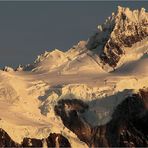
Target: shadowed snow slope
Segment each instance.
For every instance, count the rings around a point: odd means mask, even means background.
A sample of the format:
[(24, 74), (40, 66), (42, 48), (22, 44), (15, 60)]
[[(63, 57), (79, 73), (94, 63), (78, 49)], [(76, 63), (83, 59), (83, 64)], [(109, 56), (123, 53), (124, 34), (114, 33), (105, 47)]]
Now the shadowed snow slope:
[[(66, 52), (56, 49), (50, 52), (47, 51), (38, 57), (32, 65), (20, 66), (15, 70), (10, 67), (5, 67), (4, 70), (0, 70), (0, 128), (4, 130), (11, 138), (14, 141), (19, 145), (23, 142), (28, 146), (29, 140), (38, 142), (40, 145), (46, 138), (44, 145), (48, 145), (47, 137), (49, 137), (50, 133), (55, 133), (50, 138), (50, 142), (58, 147), (59, 145), (65, 143), (59, 141), (57, 138), (63, 138), (67, 145), (68, 146), (76, 147), (99, 146), (127, 146), (121, 139), (127, 140), (125, 137), (114, 135), (109, 138), (111, 140), (111, 144), (109, 144), (105, 137), (102, 145), (97, 132), (105, 136), (104, 132), (107, 127), (108, 135), (113, 128), (111, 124), (115, 124), (113, 116), (117, 107), (129, 96), (133, 94), (139, 94), (139, 89), (144, 89), (148, 87), (148, 18), (148, 14), (144, 9), (131, 11), (129, 8), (123, 8), (119, 7), (117, 13), (113, 14), (103, 25), (98, 27), (98, 32), (87, 41), (81, 41)], [(120, 124), (120, 126), (124, 126), (123, 130), (127, 127), (133, 136), (136, 129), (131, 128), (131, 123), (124, 123), (124, 125)], [(120, 139), (121, 144), (116, 145), (116, 143), (112, 140), (117, 138), (116, 137)], [(145, 141), (144, 139), (141, 146), (145, 146)], [(120, 133), (119, 129), (116, 129), (116, 134)], [(143, 135), (138, 137), (143, 140)], [(34, 139), (24, 139), (25, 138), (36, 138)], [(135, 138), (132, 142), (136, 142)], [(131, 144), (129, 140), (128, 146)], [(54, 142), (52, 143), (52, 137)]]

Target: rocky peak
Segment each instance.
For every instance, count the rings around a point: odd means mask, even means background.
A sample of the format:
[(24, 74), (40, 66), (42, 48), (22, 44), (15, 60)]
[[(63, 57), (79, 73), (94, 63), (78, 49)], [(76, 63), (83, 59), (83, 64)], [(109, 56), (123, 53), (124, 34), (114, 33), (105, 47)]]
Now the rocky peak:
[(148, 36), (148, 14), (143, 7), (141, 10), (133, 10), (133, 11), (128, 8), (124, 8), (119, 6), (117, 11), (116, 14), (112, 13), (112, 16), (107, 19), (103, 25), (99, 26), (98, 25), (98, 30), (96, 34), (91, 37), (88, 41), (87, 48), (91, 50), (95, 50), (99, 55), (101, 59), (103, 64), (107, 64), (112, 67), (115, 68), (121, 57), (125, 52), (125, 48), (128, 47), (132, 47), (133, 44), (140, 41), (144, 39)]

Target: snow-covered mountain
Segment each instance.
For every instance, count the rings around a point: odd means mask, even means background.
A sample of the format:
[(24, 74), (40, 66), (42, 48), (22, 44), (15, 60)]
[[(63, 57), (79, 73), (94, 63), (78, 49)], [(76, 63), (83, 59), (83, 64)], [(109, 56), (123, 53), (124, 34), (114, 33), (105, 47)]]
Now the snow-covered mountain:
[(110, 146), (121, 147), (139, 146), (143, 147), (148, 145), (147, 121), (148, 117), (148, 39), (148, 14), (143, 7), (141, 10), (131, 10), (127, 8), (118, 7), (117, 12), (107, 19), (104, 24), (98, 27), (98, 31), (86, 41), (81, 41), (66, 52), (56, 49), (52, 51), (46, 51), (42, 54), (31, 64), (24, 66), (20, 66), (15, 69), (6, 66), (0, 73), (0, 146), (26, 147), (31, 146), (38, 147), (42, 146), (47, 147), (67, 147), (98, 147), (102, 146), (106, 147)]

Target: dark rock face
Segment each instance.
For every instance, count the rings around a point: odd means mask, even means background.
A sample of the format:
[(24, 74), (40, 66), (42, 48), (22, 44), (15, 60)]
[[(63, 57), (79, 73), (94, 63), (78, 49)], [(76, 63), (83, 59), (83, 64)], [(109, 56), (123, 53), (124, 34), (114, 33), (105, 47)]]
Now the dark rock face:
[(14, 142), (8, 134), (2, 129), (0, 129), (0, 147), (17, 147), (20, 145), (18, 143)]
[(86, 122), (80, 117), (79, 116), (80, 111), (81, 113), (85, 111), (88, 107), (88, 105), (87, 105), (80, 100), (74, 99), (72, 100), (61, 100), (59, 101), (57, 106), (55, 106), (55, 110), (56, 114), (60, 116), (62, 120), (64, 125), (76, 134), (79, 138), (81, 140), (89, 144), (91, 140), (91, 129), (90, 125)]
[(43, 147), (43, 143), (47, 143), (45, 144), (49, 147), (71, 147), (71, 146), (68, 140), (63, 136), (61, 134), (51, 133), (47, 138), (43, 139), (28, 138), (24, 138), (22, 143), (22, 147)]
[(17, 143), (13, 141), (7, 133), (2, 129), (0, 129), (0, 147), (43, 147), (43, 144), (46, 143), (47, 147), (71, 147), (71, 146), (68, 140), (63, 136), (61, 134), (51, 133), (47, 138), (43, 139), (28, 138), (24, 138), (22, 143), (20, 144)]
[(87, 145), (92, 147), (93, 146), (97, 147), (98, 146), (108, 146), (105, 136), (106, 132), (106, 126), (101, 126), (98, 128), (92, 128), (90, 124), (85, 121), (86, 120), (80, 117), (82, 116), (78, 115), (88, 109), (88, 105), (83, 102), (80, 100), (72, 99), (74, 100), (61, 100), (59, 101), (57, 106), (55, 106), (55, 112), (60, 116), (62, 120), (64, 125), (76, 134), (80, 140), (86, 143)]
[(145, 104), (143, 100), (148, 100), (148, 96), (147, 98), (143, 98), (141, 95), (135, 94), (133, 96), (129, 97), (122, 102), (116, 109), (112, 117), (112, 120), (107, 124), (108, 132), (109, 133), (107, 133), (110, 146), (131, 147), (144, 147), (148, 146), (148, 136), (146, 132), (144, 131), (148, 129), (147, 127), (146, 127), (148, 123), (146, 119), (148, 118), (147, 109), (145, 108)]
[(79, 100), (63, 100), (59, 101), (57, 106), (55, 108), (55, 112), (60, 116), (62, 120), (64, 125), (76, 134), (79, 138), (81, 140), (91, 147), (144, 147), (148, 146), (148, 109), (147, 105), (148, 99), (148, 91), (141, 90), (139, 94), (134, 94), (131, 96), (127, 98), (119, 105), (117, 107), (112, 116), (112, 120), (108, 123), (105, 125), (93, 127), (86, 121), (80, 116), (80, 112), (84, 112), (87, 108), (88, 110), (88, 105)]
[(41, 142), (43, 142), (41, 138), (41, 141), (40, 139), (30, 138), (24, 138), (21, 146), (24, 147), (42, 147), (43, 143)]
[[(51, 133), (49, 137), (46, 139), (47, 143), (47, 146), (50, 147), (58, 147), (59, 146), (60, 147), (71, 147), (71, 146), (68, 140), (63, 136), (61, 134)], [(58, 146), (57, 146), (56, 142), (57, 143), (58, 141)]]

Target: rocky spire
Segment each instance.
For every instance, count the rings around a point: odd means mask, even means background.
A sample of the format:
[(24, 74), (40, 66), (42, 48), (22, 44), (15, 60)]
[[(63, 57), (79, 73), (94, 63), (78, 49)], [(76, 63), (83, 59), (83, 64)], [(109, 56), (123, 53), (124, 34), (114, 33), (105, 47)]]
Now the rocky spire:
[(98, 49), (98, 52), (103, 64), (107, 64), (112, 67), (116, 67), (121, 57), (125, 52), (124, 48), (128, 47), (132, 47), (132, 45), (144, 39), (148, 36), (148, 14), (143, 7), (141, 10), (133, 10), (133, 11), (128, 8), (126, 8), (118, 6), (118, 9), (116, 13), (112, 13), (112, 16), (107, 18), (107, 19), (103, 25), (99, 26), (98, 27), (98, 32), (88, 40), (87, 48), (92, 50), (94, 49)]

